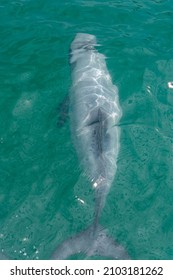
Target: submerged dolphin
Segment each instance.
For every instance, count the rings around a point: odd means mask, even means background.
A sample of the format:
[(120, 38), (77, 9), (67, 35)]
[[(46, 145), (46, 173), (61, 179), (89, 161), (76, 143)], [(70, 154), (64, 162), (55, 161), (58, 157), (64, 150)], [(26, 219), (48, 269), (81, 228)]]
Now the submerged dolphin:
[(96, 38), (94, 35), (78, 33), (71, 45), (70, 61), (72, 73), (72, 86), (70, 94), (70, 109), (71, 129), (73, 141), (80, 161), (84, 170), (88, 177), (95, 192), (95, 216), (93, 224), (87, 229), (81, 233), (64, 241), (54, 252), (52, 258), (55, 259), (65, 259), (74, 254), (79, 253), (85, 253), (88, 257), (93, 255), (102, 256), (106, 256), (115, 259), (128, 259), (129, 257), (123, 247), (115, 242), (108, 236), (106, 231), (98, 223), (100, 213), (104, 206), (106, 197), (114, 178), (117, 167), (117, 159), (120, 143), (120, 129), (117, 125), (122, 114), (118, 98), (118, 90), (116, 86), (112, 84), (111, 78), (106, 66), (104, 55), (99, 53), (95, 48), (96, 44)]

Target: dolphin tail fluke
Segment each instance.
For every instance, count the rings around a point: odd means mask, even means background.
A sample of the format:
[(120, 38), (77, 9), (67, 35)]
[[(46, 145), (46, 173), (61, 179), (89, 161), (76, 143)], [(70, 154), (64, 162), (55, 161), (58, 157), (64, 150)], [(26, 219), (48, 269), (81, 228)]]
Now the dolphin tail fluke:
[(5, 255), (3, 254), (5, 253), (0, 252), (0, 260), (9, 260), (9, 258)]
[(128, 254), (123, 247), (115, 242), (112, 238), (107, 235), (107, 231), (100, 226), (98, 224), (97, 228), (93, 225), (88, 228), (79, 234), (66, 240), (58, 246), (58, 247), (54, 252), (52, 256), (52, 259), (58, 259), (60, 260), (65, 259), (69, 259), (71, 255), (72, 256), (76, 254), (81, 254), (85, 256), (85, 259), (89, 259), (92, 257), (102, 257), (112, 259), (130, 259)]

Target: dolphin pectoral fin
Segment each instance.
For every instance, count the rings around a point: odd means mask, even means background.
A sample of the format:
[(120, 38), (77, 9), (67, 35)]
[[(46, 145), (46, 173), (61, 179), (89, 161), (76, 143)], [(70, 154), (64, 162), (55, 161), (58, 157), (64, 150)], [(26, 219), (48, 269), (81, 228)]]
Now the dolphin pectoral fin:
[(130, 259), (129, 255), (123, 247), (115, 242), (114, 240), (107, 235), (107, 231), (100, 226), (99, 225), (95, 226), (94, 224), (79, 234), (64, 241), (54, 252), (51, 258), (52, 259), (60, 259), (58, 260), (66, 259), (70, 258), (73, 255), (77, 254), (81, 254), (85, 256), (84, 260), (85, 259), (89, 259), (93, 257), (94, 256), (107, 258), (114, 259)]
[(64, 125), (68, 118), (69, 106), (69, 95), (67, 94), (62, 101), (58, 106), (57, 111), (58, 109), (58, 115), (57, 126), (60, 128)]

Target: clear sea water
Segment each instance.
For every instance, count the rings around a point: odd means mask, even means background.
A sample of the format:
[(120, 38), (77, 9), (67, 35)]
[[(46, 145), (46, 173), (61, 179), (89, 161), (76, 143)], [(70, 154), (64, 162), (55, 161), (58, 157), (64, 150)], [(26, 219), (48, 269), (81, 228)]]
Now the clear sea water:
[(71, 84), (68, 60), (69, 46), (77, 32), (94, 34), (101, 46), (97, 49), (106, 56), (107, 66), (114, 82), (119, 87), (119, 96), (123, 114), (120, 124), (121, 130), (120, 151), (117, 163), (118, 167), (117, 173), (99, 222), (109, 230), (109, 234), (127, 249), (132, 259), (173, 259), (173, 91), (168, 83), (173, 81), (173, 0), (129, 0), (93, 1), (77, 0), (71, 1), (49, 0), (0, 0), (0, 175), (0, 250), (11, 259), (49, 259), (51, 254), (61, 241), (85, 228), (92, 222), (94, 209), (93, 195), (80, 167), (71, 139), (69, 122), (63, 101), (67, 95)]

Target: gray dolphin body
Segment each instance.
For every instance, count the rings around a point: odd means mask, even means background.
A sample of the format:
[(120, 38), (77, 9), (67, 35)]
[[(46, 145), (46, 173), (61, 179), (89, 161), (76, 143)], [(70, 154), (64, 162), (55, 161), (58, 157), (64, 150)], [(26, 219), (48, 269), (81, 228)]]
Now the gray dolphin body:
[(53, 259), (65, 259), (74, 254), (83, 252), (89, 257), (94, 255), (105, 256), (115, 259), (128, 259), (129, 257), (123, 247), (112, 240), (107, 234), (106, 230), (101, 227), (98, 223), (100, 213), (104, 206), (106, 197), (114, 178), (117, 167), (117, 159), (120, 143), (120, 129), (117, 125), (122, 114), (118, 98), (118, 90), (116, 86), (112, 84), (111, 78), (106, 66), (105, 55), (101, 54), (95, 49), (96, 43), (96, 39), (94, 35), (78, 33), (71, 45), (70, 63), (72, 71), (72, 86), (70, 94), (70, 108), (71, 130), (73, 141), (80, 161), (84, 170), (88, 177), (95, 192), (95, 216), (93, 224), (87, 229), (81, 233), (64, 241), (57, 249), (52, 256)]

